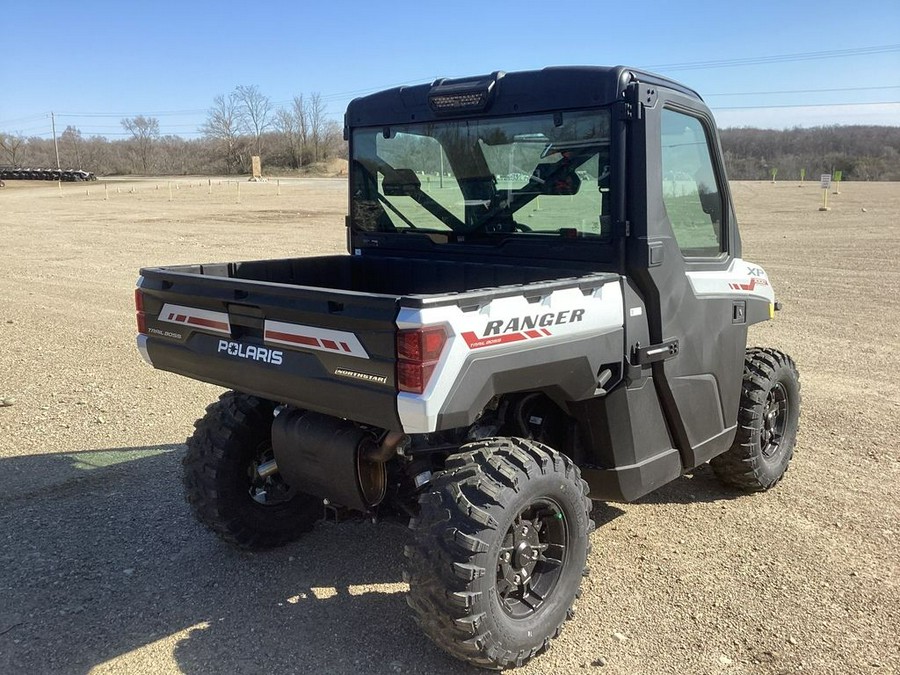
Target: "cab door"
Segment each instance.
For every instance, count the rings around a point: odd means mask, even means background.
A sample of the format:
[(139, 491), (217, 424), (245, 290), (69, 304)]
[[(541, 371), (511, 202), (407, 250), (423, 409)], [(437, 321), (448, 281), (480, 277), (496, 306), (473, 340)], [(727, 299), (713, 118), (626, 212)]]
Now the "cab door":
[(644, 167), (632, 173), (629, 188), (629, 216), (632, 231), (628, 247), (626, 266), (646, 304), (650, 345), (631, 345), (631, 363), (651, 372), (669, 428), (681, 455), (684, 469), (692, 468), (729, 449), (735, 433), (747, 331), (746, 318), (725, 285), (709, 293), (707, 284), (698, 292), (690, 281), (693, 274), (714, 271), (728, 272), (740, 255), (740, 244), (713, 119), (700, 101), (682, 94), (640, 84), (638, 120), (633, 124), (629, 156), (631, 169)]

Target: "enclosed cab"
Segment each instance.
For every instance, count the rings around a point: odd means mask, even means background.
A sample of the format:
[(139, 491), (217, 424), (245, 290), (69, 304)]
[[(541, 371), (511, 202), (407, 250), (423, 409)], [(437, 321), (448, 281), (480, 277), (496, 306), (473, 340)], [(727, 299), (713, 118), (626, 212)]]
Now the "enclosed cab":
[(350, 155), (347, 255), (141, 269), (137, 298), (140, 353), (154, 366), (233, 389), (210, 407), (188, 443), (185, 484), (197, 517), (227, 541), (251, 549), (289, 542), (310, 528), (326, 511), (409, 518), (413, 540), (407, 551), (410, 603), (422, 628), (442, 648), (477, 665), (496, 668), (521, 663), (545, 649), (568, 615), (578, 592), (593, 529), (589, 499), (633, 500), (709, 460), (724, 482), (746, 490), (766, 490), (781, 478), (793, 453), (800, 402), (796, 369), (789, 357), (773, 349), (747, 349), (747, 326), (773, 317), (778, 304), (763, 268), (744, 259), (713, 117), (697, 93), (668, 79), (628, 68), (568, 67), (454, 79), (385, 91), (352, 101), (344, 119)]

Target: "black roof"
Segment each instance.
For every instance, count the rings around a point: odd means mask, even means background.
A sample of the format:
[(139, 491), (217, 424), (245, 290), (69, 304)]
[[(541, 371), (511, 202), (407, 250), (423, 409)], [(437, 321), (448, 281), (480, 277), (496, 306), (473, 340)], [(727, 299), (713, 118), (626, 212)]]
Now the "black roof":
[(491, 74), (450, 80), (444, 79), (428, 84), (393, 88), (355, 99), (348, 106), (345, 122), (348, 127), (376, 126), (452, 118), (452, 114), (436, 114), (429, 104), (429, 94), (440, 88), (465, 88), (469, 83), (473, 86), (493, 80), (495, 86), (490, 105), (481, 112), (466, 111), (461, 117), (493, 116), (595, 107), (610, 104), (619, 99), (629, 84), (639, 82), (668, 88), (702, 101), (695, 91), (665, 77), (623, 66), (608, 67), (594, 66), (555, 66), (538, 70), (503, 73), (499, 71)]

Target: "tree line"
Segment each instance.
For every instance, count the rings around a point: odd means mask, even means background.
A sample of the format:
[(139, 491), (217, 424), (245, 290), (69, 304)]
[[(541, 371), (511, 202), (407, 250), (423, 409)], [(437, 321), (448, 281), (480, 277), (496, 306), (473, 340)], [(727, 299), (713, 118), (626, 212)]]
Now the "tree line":
[[(261, 155), (264, 172), (314, 170), (328, 159), (348, 156), (342, 126), (327, 116), (325, 103), (319, 93), (296, 95), (288, 106), (276, 106), (254, 85), (240, 85), (229, 93), (216, 96), (199, 130), (201, 137), (193, 139), (161, 134), (159, 118), (142, 115), (121, 119), (124, 138), (112, 140), (102, 135), (85, 136), (77, 127), (67, 126), (58, 138), (60, 164), (65, 167), (84, 168), (98, 175), (246, 174), (250, 172), (252, 155)], [(53, 139), (0, 132), (0, 164), (18, 167), (56, 167), (56, 153)]]
[(818, 180), (819, 175), (841, 170), (843, 180), (882, 181), (900, 181), (900, 127), (854, 125), (772, 130), (749, 128), (730, 128), (719, 131), (729, 178), (739, 180), (758, 180), (771, 179), (775, 170), (777, 180), (800, 180), (802, 170), (807, 178)]
[[(277, 106), (254, 85), (240, 85), (232, 91), (215, 97), (195, 140), (160, 133), (159, 119), (141, 115), (120, 120), (125, 138), (112, 140), (100, 135), (85, 137), (78, 128), (68, 125), (58, 138), (60, 161), (65, 168), (80, 168), (102, 175), (130, 174), (161, 175), (194, 174), (249, 174), (252, 155), (261, 155), (265, 174), (314, 169), (327, 159), (348, 157), (341, 124), (328, 116), (320, 93), (294, 96), (288, 105)], [(730, 128), (719, 130), (728, 177), (735, 180), (784, 180), (817, 179), (819, 175), (841, 169), (844, 180), (900, 181), (900, 127), (870, 126), (830, 126), (781, 130)], [(21, 167), (54, 167), (56, 163), (53, 139), (0, 132), (0, 164)]]

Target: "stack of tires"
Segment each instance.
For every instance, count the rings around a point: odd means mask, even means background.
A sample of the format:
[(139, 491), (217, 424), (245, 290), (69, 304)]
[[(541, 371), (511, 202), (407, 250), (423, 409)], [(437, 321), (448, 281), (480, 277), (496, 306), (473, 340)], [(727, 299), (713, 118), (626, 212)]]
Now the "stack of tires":
[(37, 180), (56, 181), (75, 182), (97, 180), (95, 174), (81, 169), (57, 169), (35, 168), (5, 167), (0, 167), (0, 180)]

